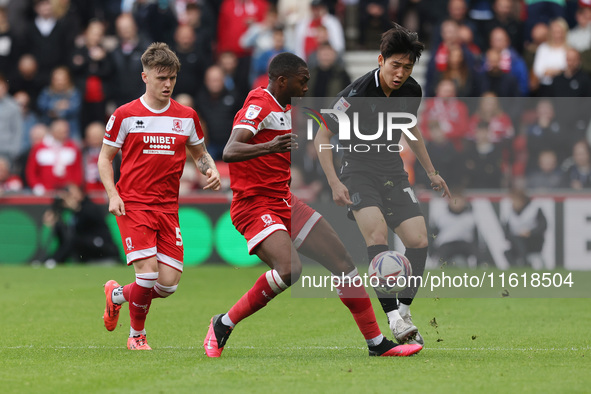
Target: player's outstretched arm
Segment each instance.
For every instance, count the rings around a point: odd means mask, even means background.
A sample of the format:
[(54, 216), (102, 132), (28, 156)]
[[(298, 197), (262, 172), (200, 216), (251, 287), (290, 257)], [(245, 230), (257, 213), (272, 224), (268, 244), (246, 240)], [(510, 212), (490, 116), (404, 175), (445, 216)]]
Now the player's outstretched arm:
[(323, 125), (322, 125), (316, 135), (314, 142), (315, 148), (317, 152), (321, 166), (322, 167), (333, 194), (333, 199), (338, 206), (345, 206), (353, 203), (350, 199), (349, 192), (345, 185), (341, 183), (337, 175), (334, 167), (332, 149), (324, 149), (323, 147), (329, 146), (332, 133)]
[(222, 159), (226, 162), (238, 162), (247, 160), (268, 154), (275, 153), (282, 153), (297, 149), (298, 145), (296, 139), (296, 135), (291, 133), (276, 136), (273, 140), (264, 143), (254, 144), (247, 143), (254, 135), (252, 131), (242, 128), (235, 128), (232, 132), (230, 137), (224, 149)]
[(109, 212), (117, 216), (125, 215), (125, 206), (116, 189), (114, 181), (114, 174), (112, 162), (119, 150), (120, 149), (103, 143), (97, 163), (100, 177), (109, 198)]
[(411, 140), (405, 133), (404, 137), (429, 177), (433, 190), (438, 191), (442, 191), (442, 197), (447, 196), (451, 198), (451, 194), (445, 181), (435, 169), (431, 161), (421, 134), (416, 126), (409, 130), (418, 139), (415, 141)]
[(207, 184), (204, 189), (220, 190), (221, 186), (221, 180), (219, 172), (212, 157), (207, 151), (205, 144), (201, 143), (201, 144), (191, 146), (187, 146), (188, 149), (195, 162), (197, 167), (201, 173), (207, 177)]

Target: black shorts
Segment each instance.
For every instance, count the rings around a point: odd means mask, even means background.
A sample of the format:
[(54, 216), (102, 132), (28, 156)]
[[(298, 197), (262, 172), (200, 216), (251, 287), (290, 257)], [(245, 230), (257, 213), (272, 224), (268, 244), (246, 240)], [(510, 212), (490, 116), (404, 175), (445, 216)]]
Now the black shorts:
[(399, 177), (391, 179), (383, 175), (373, 175), (366, 173), (350, 173), (342, 175), (341, 182), (348, 188), (350, 198), (353, 203), (348, 209), (348, 217), (354, 221), (353, 211), (368, 207), (374, 206), (379, 208), (384, 216), (388, 226), (393, 230), (397, 227), (404, 221), (412, 217), (423, 216), (419, 203), (407, 179), (404, 179)]

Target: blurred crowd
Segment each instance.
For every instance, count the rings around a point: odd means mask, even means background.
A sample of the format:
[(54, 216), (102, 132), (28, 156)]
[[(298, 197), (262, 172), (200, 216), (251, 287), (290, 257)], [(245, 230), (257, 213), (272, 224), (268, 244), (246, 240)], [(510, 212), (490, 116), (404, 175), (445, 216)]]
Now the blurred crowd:
[[(152, 41), (167, 42), (183, 63), (175, 89), (175, 99), (198, 110), (209, 151), (217, 161), (231, 131), (233, 118), (251, 88), (266, 85), (266, 68), (273, 55), (288, 50), (304, 58), (310, 66), (309, 97), (332, 97), (351, 82), (344, 60), (346, 50), (376, 50), (382, 33), (393, 20), (419, 32), (420, 38), (427, 44), (429, 56), (420, 59), (427, 64), (420, 126), (435, 166), (452, 185), (467, 188), (506, 188), (518, 183), (529, 188), (591, 188), (591, 166), (588, 129), (589, 120), (581, 97), (591, 97), (591, 0), (160, 0), (0, 0), (0, 193), (27, 192), (46, 196), (70, 184), (80, 185), (86, 194), (103, 191), (96, 164), (105, 124), (115, 107), (143, 95), (140, 55)], [(306, 145), (294, 158), (293, 188), (307, 199), (330, 196), (312, 147)], [(403, 156), (406, 168), (417, 188), (427, 183), (408, 148)], [(183, 178), (181, 194), (193, 193), (201, 188), (204, 180), (191, 168)], [(578, 98), (577, 106), (557, 97)], [(220, 162), (221, 175), (227, 175), (227, 168)]]

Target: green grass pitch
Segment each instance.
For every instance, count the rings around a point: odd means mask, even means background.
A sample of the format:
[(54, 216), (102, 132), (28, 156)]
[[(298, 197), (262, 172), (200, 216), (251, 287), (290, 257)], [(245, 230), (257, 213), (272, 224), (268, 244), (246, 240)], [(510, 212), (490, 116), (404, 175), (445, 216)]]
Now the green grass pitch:
[[(220, 359), (209, 359), (203, 354), (202, 343), (211, 315), (226, 311), (252, 284), (265, 268), (236, 269), (225, 266), (205, 266), (186, 269), (176, 294), (167, 300), (154, 300), (147, 323), (148, 337), (153, 352), (131, 352), (126, 349), (129, 319), (127, 306), (123, 306), (119, 327), (113, 332), (106, 332), (102, 322), (104, 299), (102, 284), (111, 278), (125, 284), (133, 279), (133, 268), (123, 267), (70, 266), (53, 269), (0, 266), (0, 392), (6, 393), (305, 393), (496, 392), (500, 393), (589, 392), (591, 385), (591, 341), (589, 337), (591, 306), (589, 299), (417, 299), (413, 307), (413, 318), (423, 334), (427, 346), (418, 356), (407, 358), (368, 358), (364, 341), (348, 311), (337, 299), (312, 299), (292, 298), (289, 292), (281, 295), (264, 309), (238, 325)], [(388, 333), (385, 317), (375, 299), (374, 305), (382, 331)]]

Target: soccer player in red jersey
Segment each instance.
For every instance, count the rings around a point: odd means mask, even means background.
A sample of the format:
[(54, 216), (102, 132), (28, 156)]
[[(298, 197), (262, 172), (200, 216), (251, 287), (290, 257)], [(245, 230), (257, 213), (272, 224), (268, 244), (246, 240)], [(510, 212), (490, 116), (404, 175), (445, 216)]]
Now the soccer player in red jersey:
[[(228, 338), (237, 323), (264, 307), (272, 299), (298, 280), (302, 267), (298, 252), (319, 262), (337, 276), (343, 275), (352, 279), (359, 275), (351, 258), (334, 230), (321, 215), (292, 195), (289, 188), (291, 159), (290, 151), (298, 147), (291, 129), (290, 97), (303, 97), (308, 88), (309, 72), (305, 61), (290, 53), (281, 53), (274, 58), (269, 66), (269, 84), (267, 89), (258, 88), (250, 92), (242, 108), (235, 117), (232, 133), (223, 153), (223, 159), (230, 163), (231, 187), (234, 193), (231, 208), (231, 217), (235, 226), (247, 240), (249, 252), (261, 258), (271, 269), (260, 276), (253, 286), (227, 313), (213, 316), (204, 343), (205, 354), (210, 357), (219, 357)], [(406, 356), (414, 354), (421, 350), (422, 346), (415, 344), (399, 345), (385, 338), (378, 327), (370, 299), (364, 287), (356, 287), (346, 281), (337, 287), (342, 302), (349, 308), (368, 345), (370, 356)]]
[[(220, 190), (220, 175), (204, 144), (204, 138), (197, 114), (193, 109), (182, 105), (171, 99), (180, 65), (177, 55), (164, 43), (152, 43), (141, 57), (143, 71), (141, 75), (146, 87), (146, 92), (142, 97), (118, 108), (109, 120), (98, 161), (99, 173), (109, 199), (109, 211), (116, 216), (127, 258), (127, 265), (133, 264), (136, 275), (136, 281), (122, 287), (112, 279), (105, 284), (106, 307), (103, 318), (105, 326), (110, 332), (116, 328), (121, 304), (128, 300), (131, 323), (130, 335), (127, 344), (128, 349), (151, 350), (146, 340), (145, 322), (152, 298), (165, 298), (175, 292), (183, 269), (183, 242), (180, 231), (178, 215), (179, 182), (188, 150), (195, 161), (198, 169), (207, 177), (207, 184), (204, 189)], [(122, 150), (121, 175), (120, 179), (115, 186), (112, 162), (118, 151)]]

